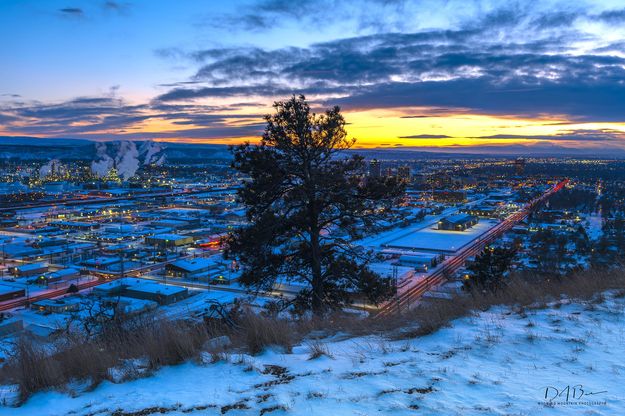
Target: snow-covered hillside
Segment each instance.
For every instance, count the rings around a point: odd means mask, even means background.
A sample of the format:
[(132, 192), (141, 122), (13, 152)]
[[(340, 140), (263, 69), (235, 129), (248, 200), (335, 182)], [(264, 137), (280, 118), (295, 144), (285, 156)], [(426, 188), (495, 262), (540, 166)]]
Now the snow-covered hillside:
[[(375, 414), (414, 415), (564, 415), (576, 414), (613, 415), (625, 414), (625, 298), (610, 296), (600, 304), (567, 303), (546, 309), (513, 312), (503, 307), (456, 321), (453, 326), (421, 338), (392, 341), (378, 337), (335, 337), (323, 340), (330, 356), (310, 359), (311, 344), (303, 343), (290, 354), (270, 350), (259, 356), (233, 355), (217, 363), (191, 363), (163, 369), (152, 376), (121, 384), (104, 383), (92, 392), (72, 393), (49, 392), (36, 394), (21, 408), (0, 408), (0, 415), (157, 415), (221, 414), (236, 415), (371, 415)], [(549, 408), (545, 406), (545, 387), (550, 398), (568, 387), (569, 398), (563, 392)]]

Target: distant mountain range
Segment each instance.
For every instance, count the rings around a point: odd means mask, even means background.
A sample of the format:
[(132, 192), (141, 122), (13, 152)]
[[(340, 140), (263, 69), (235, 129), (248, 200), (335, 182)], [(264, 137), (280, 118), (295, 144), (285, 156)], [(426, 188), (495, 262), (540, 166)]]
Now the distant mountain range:
[[(100, 142), (81, 139), (49, 138), (6, 136), (0, 136), (0, 158), (36, 159), (47, 160), (51, 159), (70, 160), (92, 160), (97, 157), (97, 146)], [(230, 154), (226, 145), (214, 144), (196, 144), (162, 143), (166, 159), (174, 162), (187, 160), (193, 162), (208, 159), (230, 159)], [(134, 142), (139, 146), (141, 142)]]
[[(369, 158), (406, 160), (415, 158), (484, 157), (524, 156), (529, 157), (577, 157), (600, 158), (625, 158), (625, 149), (619, 147), (587, 148), (566, 147), (558, 144), (546, 143), (499, 145), (464, 146), (436, 147), (412, 147), (405, 146), (355, 149), (351, 150)], [(0, 158), (40, 159), (47, 160), (55, 158), (67, 160), (92, 159), (96, 153), (96, 141), (80, 139), (24, 137), (20, 136), (0, 136)], [(161, 144), (165, 147), (164, 152), (169, 162), (182, 162), (187, 161), (195, 163), (208, 159), (229, 159), (231, 156), (227, 145), (217, 144), (194, 144), (166, 142)]]

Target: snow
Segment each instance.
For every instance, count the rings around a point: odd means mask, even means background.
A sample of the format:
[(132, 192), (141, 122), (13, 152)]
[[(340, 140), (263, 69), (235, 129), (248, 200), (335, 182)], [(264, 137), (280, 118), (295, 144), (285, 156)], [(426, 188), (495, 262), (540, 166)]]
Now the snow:
[(476, 225), (464, 231), (454, 231), (440, 230), (436, 229), (436, 224), (432, 224), (417, 231), (409, 233), (397, 238), (386, 242), (385, 246), (396, 248), (403, 248), (417, 250), (423, 250), (452, 253), (458, 251), (459, 249), (485, 233), (496, 225), (499, 221), (493, 220), (483, 219)]
[[(310, 360), (310, 343), (304, 342), (288, 354), (275, 350), (268, 350), (258, 356), (232, 354), (226, 359), (210, 365), (209, 360), (164, 368), (148, 377), (121, 384), (103, 383), (93, 391), (39, 392), (20, 408), (0, 407), (0, 415), (105, 415), (122, 408), (125, 412), (137, 412), (150, 408), (160, 408), (140, 414), (196, 415), (217, 414), (369, 415), (373, 414), (422, 415), (560, 415), (581, 414), (608, 415), (625, 414), (625, 388), (621, 383), (625, 370), (621, 355), (625, 347), (625, 330), (622, 325), (625, 308), (625, 298), (609, 296), (600, 304), (565, 303), (560, 307), (513, 312), (507, 308), (497, 308), (455, 321), (452, 326), (424, 337), (394, 341), (376, 336), (352, 338), (337, 336), (323, 340), (330, 355)], [(585, 393), (599, 393), (581, 398), (583, 403), (590, 400), (599, 404), (579, 404), (577, 399), (558, 398), (558, 404), (548, 408), (544, 404), (545, 387), (551, 386), (563, 389), (567, 386), (583, 385)], [(12, 395), (10, 385), (0, 389), (0, 402)]]
[(592, 240), (597, 240), (601, 237), (602, 233), (602, 229), (603, 221), (601, 213), (594, 213), (587, 217), (588, 225), (587, 230), (588, 237)]

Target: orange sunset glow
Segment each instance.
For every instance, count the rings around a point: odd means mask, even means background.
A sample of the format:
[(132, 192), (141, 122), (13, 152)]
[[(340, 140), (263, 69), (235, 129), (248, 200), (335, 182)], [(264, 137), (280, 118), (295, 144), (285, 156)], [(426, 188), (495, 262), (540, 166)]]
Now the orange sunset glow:
[[(13, 64), (4, 67), (0, 83), (0, 135), (10, 137), (80, 139), (96, 141), (152, 141), (197, 144), (232, 144), (258, 141), (264, 129), (263, 116), (272, 112), (272, 102), (304, 93), (316, 112), (338, 105), (343, 109), (349, 135), (357, 139), (356, 148), (472, 149), (509, 148), (521, 153), (548, 147), (554, 151), (625, 151), (625, 57), (621, 39), (625, 38), (625, 25), (614, 24), (621, 14), (602, 2), (590, 3), (584, 10), (553, 15), (553, 10), (568, 9), (555, 0), (535, 4), (497, 5), (490, 2), (447, 2), (445, 7), (416, 2), (383, 2), (367, 0), (367, 8), (333, 4), (338, 9), (329, 15), (310, 7), (300, 16), (280, 2), (263, 4), (260, 15), (246, 14), (243, 4), (212, 5), (186, 4), (177, 8), (155, 7), (144, 0), (138, 0), (131, 5), (70, 7), (55, 0), (45, 6), (30, 0), (27, 7), (9, 7), (0, 17), (0, 29), (7, 39), (21, 39), (5, 45), (5, 55)], [(380, 16), (376, 24), (360, 16), (365, 8), (368, 14)], [(322, 14), (327, 24), (317, 24)]]

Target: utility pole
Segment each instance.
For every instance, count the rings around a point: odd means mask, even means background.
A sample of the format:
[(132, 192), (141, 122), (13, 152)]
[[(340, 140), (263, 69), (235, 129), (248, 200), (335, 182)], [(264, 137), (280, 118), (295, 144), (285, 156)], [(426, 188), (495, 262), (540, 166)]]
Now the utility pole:
[(120, 248), (118, 250), (120, 257), (120, 279), (123, 279), (125, 275), (125, 268), (124, 259), (123, 250), (124, 249)]
[(393, 265), (392, 270), (392, 280), (394, 285), (395, 293), (394, 295), (397, 307), (397, 312), (399, 316), (400, 313), (400, 302), (398, 290), (399, 290), (398, 281), (398, 269), (397, 265)]

